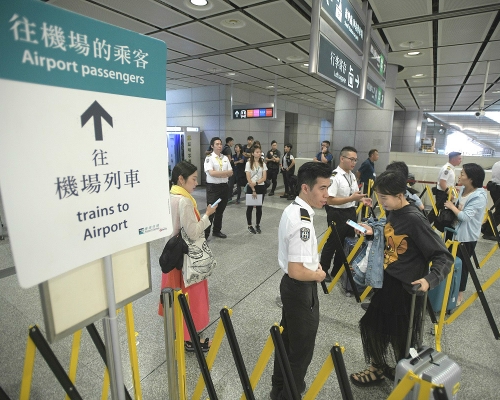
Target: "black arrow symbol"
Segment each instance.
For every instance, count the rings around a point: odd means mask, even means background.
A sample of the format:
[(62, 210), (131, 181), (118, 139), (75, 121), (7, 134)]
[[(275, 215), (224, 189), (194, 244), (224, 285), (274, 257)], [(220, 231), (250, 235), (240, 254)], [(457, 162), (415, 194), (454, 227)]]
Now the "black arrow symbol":
[(81, 120), (82, 128), (93, 116), (94, 120), (95, 140), (98, 141), (102, 141), (103, 139), (101, 117), (113, 128), (113, 120), (112, 118), (97, 101), (94, 101), (90, 107), (81, 115)]

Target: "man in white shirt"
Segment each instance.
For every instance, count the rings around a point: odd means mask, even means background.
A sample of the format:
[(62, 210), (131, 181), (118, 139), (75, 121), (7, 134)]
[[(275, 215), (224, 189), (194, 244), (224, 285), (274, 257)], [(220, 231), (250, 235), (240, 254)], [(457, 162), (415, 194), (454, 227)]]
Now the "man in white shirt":
[[(329, 196), (326, 207), (328, 227), (332, 225), (333, 220), (336, 224), (335, 227), (343, 245), (346, 237), (354, 237), (354, 229), (345, 223), (349, 219), (356, 221), (356, 203), (361, 200), (365, 206), (371, 206), (371, 199), (359, 190), (355, 175), (352, 171), (357, 163), (357, 151), (354, 147), (346, 146), (340, 151), (340, 161), (338, 167), (332, 172), (331, 179), (331, 185), (328, 190)], [(339, 250), (335, 248), (334, 237), (335, 232), (332, 232), (329, 237), (322, 250), (320, 262), (326, 274), (325, 282), (330, 282), (337, 273), (341, 267), (343, 262), (343, 257)], [(332, 271), (330, 275), (328, 271), (334, 254), (335, 254)]]
[[(435, 197), (436, 203), (436, 207), (438, 212), (444, 208), (444, 204), (448, 197), (448, 192), (449, 188), (454, 187), (456, 183), (455, 180), (455, 167), (461, 163), (462, 159), (460, 152), (449, 152), (449, 160), (441, 169), (439, 173), (437, 182), (436, 187), (432, 190)], [(429, 221), (432, 223), (437, 215), (433, 212), (430, 212), (428, 216)]]
[[(319, 323), (319, 302), (317, 294), (317, 283), (324, 281), (325, 274), (318, 261), (317, 240), (313, 224), (314, 208), (322, 208), (326, 203), (330, 181), (329, 177), (331, 172), (327, 165), (319, 163), (308, 162), (299, 167), (297, 179), (300, 191), (294, 201), (284, 210), (279, 224), (278, 257), (279, 264), (284, 273), (280, 286), (280, 291), (282, 303), (282, 319), (280, 325), (284, 328), (282, 337), (297, 390), (301, 393), (305, 391), (306, 385), (304, 379), (313, 355), (316, 335)], [(272, 381), (272, 389), (270, 396), (272, 400), (291, 400), (288, 396), (279, 362), (275, 357)]]
[[(226, 207), (228, 199), (228, 180), (233, 174), (229, 158), (221, 154), (222, 148), (222, 142), (220, 138), (216, 137), (211, 139), (210, 145), (213, 150), (210, 154), (205, 157), (204, 170), (206, 174), (206, 184), (207, 204), (212, 204), (220, 198), (221, 200), (215, 213), (210, 216), (210, 220), (212, 224), (212, 235), (221, 238), (225, 238), (228, 236), (221, 232), (223, 213)], [(210, 234), (210, 226), (205, 231), (206, 239)]]

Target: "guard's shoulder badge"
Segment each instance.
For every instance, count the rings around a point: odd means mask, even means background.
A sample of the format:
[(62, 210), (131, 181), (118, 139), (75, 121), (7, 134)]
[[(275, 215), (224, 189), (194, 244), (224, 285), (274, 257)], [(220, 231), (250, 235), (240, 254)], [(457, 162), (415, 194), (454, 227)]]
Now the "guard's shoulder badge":
[(300, 230), (300, 236), (301, 240), (305, 242), (309, 240), (311, 236), (310, 233), (310, 229), (308, 228), (302, 227)]
[(205, 163), (209, 163), (210, 161), (210, 156), (207, 156), (205, 160)]
[(337, 175), (337, 171), (333, 171), (331, 176), (334, 177)]
[(310, 222), (310, 216), (307, 210), (303, 208), (300, 208), (301, 220), (308, 221)]

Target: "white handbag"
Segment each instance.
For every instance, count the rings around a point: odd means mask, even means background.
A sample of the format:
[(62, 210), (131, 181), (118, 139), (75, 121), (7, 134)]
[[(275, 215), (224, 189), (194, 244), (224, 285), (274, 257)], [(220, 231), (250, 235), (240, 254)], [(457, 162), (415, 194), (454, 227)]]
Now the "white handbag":
[(199, 282), (209, 277), (212, 273), (217, 263), (209, 246), (204, 236), (195, 240), (190, 239), (183, 228), (181, 228), (181, 235), (188, 246), (188, 254), (184, 254), (184, 261), (182, 271), (183, 278), (185, 286), (186, 287)]

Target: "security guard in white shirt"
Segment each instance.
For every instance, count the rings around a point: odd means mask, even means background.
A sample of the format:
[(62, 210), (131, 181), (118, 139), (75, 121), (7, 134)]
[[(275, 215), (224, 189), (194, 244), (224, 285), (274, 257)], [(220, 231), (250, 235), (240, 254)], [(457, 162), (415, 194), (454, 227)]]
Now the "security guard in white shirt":
[[(436, 207), (438, 212), (444, 208), (444, 204), (448, 197), (448, 190), (450, 187), (454, 187), (456, 183), (455, 178), (455, 170), (454, 168), (460, 164), (462, 160), (461, 153), (459, 152), (449, 152), (449, 160), (440, 170), (436, 186), (432, 191), (435, 196), (436, 203)], [(434, 220), (436, 215), (431, 211), (428, 216), (430, 222), (432, 223)]]
[[(340, 153), (340, 161), (338, 167), (332, 172), (331, 181), (331, 185), (328, 191), (330, 196), (326, 207), (327, 217), (327, 222), (329, 227), (335, 220), (335, 226), (342, 244), (344, 243), (346, 237), (354, 237), (354, 229), (346, 224), (347, 219), (356, 220), (356, 201), (363, 201), (365, 206), (371, 206), (371, 199), (358, 190), (358, 185), (355, 176), (352, 171), (356, 164), (357, 160), (357, 150), (353, 147), (347, 146), (342, 149)], [(343, 257), (341, 253), (336, 251), (334, 243), (334, 233), (332, 232), (322, 250), (320, 262), (326, 274), (325, 282), (330, 282), (337, 273), (341, 267), (343, 262)], [(334, 253), (335, 255), (331, 276), (328, 272)]]
[[(216, 212), (209, 217), (213, 228), (212, 235), (221, 238), (225, 238), (228, 236), (221, 232), (223, 213), (226, 207), (228, 199), (228, 180), (233, 174), (230, 161), (225, 155), (221, 154), (222, 148), (222, 142), (220, 138), (215, 137), (211, 139), (210, 145), (213, 150), (205, 159), (204, 168), (206, 175), (206, 190), (207, 204), (212, 204), (220, 198), (221, 200), (217, 207)], [(206, 239), (210, 234), (210, 226), (205, 231)]]
[[(294, 202), (285, 209), (280, 220), (279, 229), (278, 262), (284, 273), (280, 286), (281, 299), (283, 304), (281, 325), (284, 329), (282, 335), (284, 345), (290, 364), (296, 387), (300, 394), (306, 387), (304, 379), (313, 355), (316, 335), (319, 323), (319, 303), (317, 293), (317, 283), (324, 281), (325, 274), (318, 261), (317, 241), (313, 223), (314, 208), (321, 208), (326, 204), (331, 171), (327, 165), (319, 163), (307, 162), (300, 167), (297, 178), (300, 191)], [(275, 357), (272, 381), (272, 390), (270, 395), (272, 400), (287, 399), (288, 394), (284, 384), (283, 375), (278, 361)]]

